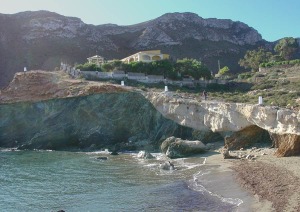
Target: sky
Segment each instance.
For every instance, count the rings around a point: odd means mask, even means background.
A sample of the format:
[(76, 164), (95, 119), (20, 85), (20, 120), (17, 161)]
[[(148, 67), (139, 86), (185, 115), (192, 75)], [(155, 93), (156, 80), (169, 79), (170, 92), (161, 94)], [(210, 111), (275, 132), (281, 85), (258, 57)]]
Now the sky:
[(110, 23), (121, 25), (130, 25), (154, 19), (166, 13), (179, 12), (193, 12), (204, 18), (230, 19), (234, 21), (239, 21), (243, 22), (257, 30), (266, 41), (275, 41), (284, 37), (300, 37), (300, 0), (1, 0), (0, 13), (7, 14), (12, 14), (24, 11), (29, 11), (46, 10), (58, 13), (65, 16), (79, 17), (84, 22), (88, 24), (98, 25)]

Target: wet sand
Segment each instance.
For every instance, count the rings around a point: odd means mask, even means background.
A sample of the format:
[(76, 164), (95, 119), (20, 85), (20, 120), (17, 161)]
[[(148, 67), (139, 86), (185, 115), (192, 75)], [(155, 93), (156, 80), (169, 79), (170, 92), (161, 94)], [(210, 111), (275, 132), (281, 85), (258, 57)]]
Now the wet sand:
[[(275, 149), (263, 148), (256, 149), (250, 149), (242, 151), (238, 151), (230, 152), (231, 155), (250, 155), (254, 156), (254, 159), (223, 159), (222, 154), (216, 154), (208, 156), (206, 164), (209, 165), (220, 165), (219, 170), (221, 172), (227, 172), (227, 177), (223, 174), (222, 179), (226, 185), (225, 189), (215, 188), (220, 190), (221, 194), (226, 195), (226, 193), (230, 192), (234, 195), (239, 194), (239, 196), (244, 202), (238, 207), (237, 211), (286, 211), (300, 211), (300, 194), (299, 190), (300, 184), (300, 166), (298, 165), (300, 161), (300, 157), (291, 157), (279, 158), (274, 155)], [(235, 182), (239, 184), (239, 190), (235, 186)], [(216, 183), (216, 185), (221, 185), (223, 184)], [(230, 181), (236, 181), (233, 183)]]
[(203, 177), (201, 183), (211, 191), (218, 194), (223, 197), (227, 200), (233, 199), (231, 200), (236, 203), (237, 199), (242, 202), (236, 209), (237, 212), (262, 211), (272, 211), (271, 202), (266, 200), (259, 199), (257, 195), (255, 195), (246, 188), (242, 186), (236, 178), (236, 172), (231, 168), (236, 164), (236, 160), (232, 159), (228, 160), (228, 159), (224, 160), (221, 154), (216, 154), (210, 155), (208, 152), (207, 156), (206, 165), (209, 167), (213, 166), (213, 172)]

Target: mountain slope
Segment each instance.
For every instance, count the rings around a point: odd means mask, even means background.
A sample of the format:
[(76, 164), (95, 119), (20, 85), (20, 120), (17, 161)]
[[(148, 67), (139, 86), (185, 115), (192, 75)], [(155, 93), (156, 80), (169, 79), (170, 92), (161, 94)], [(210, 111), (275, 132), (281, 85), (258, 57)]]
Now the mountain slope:
[(254, 48), (265, 43), (261, 36), (257, 31), (243, 23), (229, 20), (209, 19), (204, 19), (193, 13), (169, 13), (150, 21), (145, 22), (129, 26), (120, 26), (112, 24), (108, 24), (96, 26), (83, 23), (80, 19), (72, 17), (66, 17), (52, 12), (44, 11), (38, 11), (34, 12), (23, 12), (11, 15), (0, 14), (0, 72), (1, 76), (0, 83), (0, 87), (6, 86), (12, 78), (15, 72), (22, 71), (24, 66), (30, 69), (53, 69), (59, 65), (62, 60), (72, 64), (76, 62), (80, 63), (86, 61), (86, 58), (97, 53), (109, 59), (120, 59), (141, 50), (160, 49), (165, 53), (170, 54), (173, 59), (186, 57), (200, 59), (208, 65), (215, 73), (217, 69), (217, 61), (221, 60), (221, 66), (229, 66), (233, 71), (237, 71), (238, 66), (237, 62), (244, 54), (246, 50)]

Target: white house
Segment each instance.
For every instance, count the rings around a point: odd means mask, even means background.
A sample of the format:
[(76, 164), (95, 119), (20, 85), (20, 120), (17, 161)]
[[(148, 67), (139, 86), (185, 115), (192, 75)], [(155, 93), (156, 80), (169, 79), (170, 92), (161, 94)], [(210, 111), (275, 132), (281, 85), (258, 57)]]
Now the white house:
[(91, 64), (97, 64), (99, 67), (100, 65), (105, 63), (105, 58), (101, 56), (97, 55), (87, 58), (88, 62)]
[(169, 59), (169, 55), (167, 54), (162, 54), (160, 50), (151, 50), (147, 51), (141, 51), (137, 53), (127, 57), (123, 59), (120, 60), (125, 63), (136, 62), (140, 61), (143, 62), (149, 62), (166, 59)]

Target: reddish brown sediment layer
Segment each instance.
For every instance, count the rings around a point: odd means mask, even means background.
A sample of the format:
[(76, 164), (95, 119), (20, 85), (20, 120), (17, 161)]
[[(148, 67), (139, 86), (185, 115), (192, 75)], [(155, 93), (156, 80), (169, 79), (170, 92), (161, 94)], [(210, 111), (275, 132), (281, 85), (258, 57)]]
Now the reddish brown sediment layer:
[(63, 98), (81, 96), (93, 94), (97, 93), (120, 92), (126, 92), (130, 88), (117, 85), (106, 83), (96, 82), (79, 79), (73, 79), (68, 75), (61, 71), (54, 71), (50, 72), (44, 71), (30, 71), (28, 72), (22, 72), (16, 73), (13, 80), (8, 87), (1, 91), (0, 96), (0, 103), (9, 103), (27, 101), (37, 101), (50, 99), (57, 98)]

